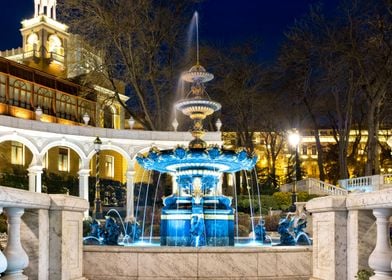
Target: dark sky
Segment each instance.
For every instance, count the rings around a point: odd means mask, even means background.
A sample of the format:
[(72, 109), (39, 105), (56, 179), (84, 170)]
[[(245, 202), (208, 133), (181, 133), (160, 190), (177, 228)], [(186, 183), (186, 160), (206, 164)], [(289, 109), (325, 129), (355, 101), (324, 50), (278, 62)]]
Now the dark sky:
[[(283, 38), (283, 32), (293, 23), (296, 18), (299, 18), (306, 13), (310, 4), (319, 2), (315, 0), (205, 0), (198, 8), (200, 19), (200, 31), (201, 41), (217, 42), (218, 44), (233, 43), (245, 39), (257, 37), (262, 39), (261, 57), (267, 60), (271, 60), (275, 56), (278, 47)], [(14, 0), (2, 5), (0, 21), (1, 38), (0, 43), (0, 50), (15, 48), (21, 46), (21, 38), (19, 30), (21, 20), (32, 17), (34, 10), (34, 0)], [(333, 10), (339, 2), (339, 0), (324, 0), (324, 6), (327, 11)]]

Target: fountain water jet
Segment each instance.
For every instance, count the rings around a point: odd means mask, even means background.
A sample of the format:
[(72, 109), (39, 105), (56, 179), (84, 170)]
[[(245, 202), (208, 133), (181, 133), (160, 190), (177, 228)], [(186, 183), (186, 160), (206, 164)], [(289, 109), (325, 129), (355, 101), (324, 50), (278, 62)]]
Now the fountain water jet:
[(205, 84), (214, 78), (213, 74), (209, 73), (199, 62), (198, 22), (196, 13), (196, 41), (197, 47), (196, 64), (180, 76), (182, 80), (190, 84), (190, 91), (184, 98), (175, 103), (175, 108), (194, 121), (191, 133), (194, 138), (189, 144), (187, 148), (181, 146), (168, 150), (160, 150), (155, 147), (151, 148), (147, 155), (137, 155), (137, 161), (145, 170), (153, 170), (163, 173), (169, 173), (177, 177), (178, 191), (165, 198), (161, 216), (161, 245), (176, 246), (193, 246), (197, 247), (206, 245), (215, 246), (234, 246), (234, 210), (231, 206), (231, 198), (223, 195), (217, 188), (223, 172), (233, 173), (242, 170), (252, 170), (257, 160), (256, 156), (249, 155), (244, 148), (237, 151), (223, 149), (216, 146), (207, 147), (207, 143), (202, 139), (205, 133), (203, 126), (203, 120), (216, 111), (220, 110), (221, 106), (218, 102), (211, 100), (205, 90)]

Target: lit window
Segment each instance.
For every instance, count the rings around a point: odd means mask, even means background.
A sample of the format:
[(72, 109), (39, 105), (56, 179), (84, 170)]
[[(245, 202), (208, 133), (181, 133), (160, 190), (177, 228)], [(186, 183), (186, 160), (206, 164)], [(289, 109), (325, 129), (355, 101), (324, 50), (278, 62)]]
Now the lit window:
[(307, 155), (307, 147), (308, 146), (304, 145), (302, 147), (302, 153), (303, 155)]
[(12, 141), (11, 146), (11, 164), (18, 165), (24, 165), (25, 159), (25, 152), (24, 145), (18, 142), (16, 142)]
[(106, 176), (112, 178), (114, 177), (114, 157), (112, 156), (106, 155), (105, 158), (105, 166)]
[(49, 52), (58, 52), (58, 49), (61, 48), (62, 44), (60, 39), (59, 37), (55, 35), (50, 35), (48, 39), (49, 43)]
[(31, 45), (36, 44), (38, 41), (38, 37), (36, 33), (33, 33), (29, 35), (27, 39), (27, 43)]
[(69, 170), (69, 149), (67, 148), (59, 148), (58, 161), (58, 169), (59, 171), (63, 171), (68, 172)]

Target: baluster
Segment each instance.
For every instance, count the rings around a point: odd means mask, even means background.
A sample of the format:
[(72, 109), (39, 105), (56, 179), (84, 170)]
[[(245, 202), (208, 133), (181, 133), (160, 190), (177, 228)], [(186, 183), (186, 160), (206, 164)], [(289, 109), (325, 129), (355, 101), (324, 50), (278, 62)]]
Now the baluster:
[(29, 279), (23, 273), (23, 269), (27, 267), (29, 262), (28, 257), (21, 244), (20, 237), (20, 231), (21, 217), (24, 213), (24, 209), (20, 208), (6, 208), (5, 212), (7, 216), (8, 226), (8, 241), (4, 253), (8, 261), (8, 265), (3, 278), (5, 280), (20, 280)]
[[(3, 253), (0, 250), (0, 274), (6, 270), (7, 266), (7, 260)], [(1, 214), (3, 209), (0, 206), (0, 214)]]
[(386, 208), (382, 208), (378, 209), (374, 209), (372, 214), (376, 217), (377, 233), (377, 239), (375, 248), (369, 257), (369, 266), (374, 269), (375, 275), (370, 278), (372, 280), (392, 280), (391, 259), (392, 261), (392, 251), (390, 243), (389, 226), (390, 226), (389, 219), (392, 214), (392, 209)]

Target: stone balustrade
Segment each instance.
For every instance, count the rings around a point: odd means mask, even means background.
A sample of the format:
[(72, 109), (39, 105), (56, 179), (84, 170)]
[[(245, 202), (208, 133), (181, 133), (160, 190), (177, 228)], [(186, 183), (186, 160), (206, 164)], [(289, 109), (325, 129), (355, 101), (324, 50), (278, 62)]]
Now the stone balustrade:
[[(299, 192), (308, 192), (309, 194), (324, 195), (347, 195), (348, 191), (347, 190), (333, 185), (313, 178), (308, 178), (297, 182), (296, 191)], [(281, 191), (286, 192), (291, 192), (293, 189), (293, 183), (288, 183), (290, 184), (285, 184), (280, 187)]]
[(380, 190), (388, 188), (392, 188), (392, 174), (379, 174), (381, 175), (376, 175), (360, 177), (341, 180), (339, 180), (339, 186), (349, 191), (353, 192), (357, 191), (358, 192), (368, 192)]
[(331, 196), (313, 199), (307, 203), (306, 207), (308, 211), (312, 213), (313, 223), (313, 275), (312, 279), (338, 280), (354, 279), (358, 271), (364, 269), (374, 271), (375, 275), (370, 278), (374, 280), (392, 280), (392, 270), (391, 266), (392, 256), (392, 251), (390, 243), (390, 225), (389, 221), (392, 214), (392, 188), (368, 193), (353, 193), (346, 196)]
[(12, 188), (0, 187), (0, 213), (2, 209), (7, 217), (8, 227), (8, 238), (6, 247), (3, 253), (0, 252), (0, 273), (5, 272), (3, 279), (11, 280), (18, 279), (49, 279), (53, 280), (60, 279), (83, 279), (82, 274), (82, 224), (83, 214), (88, 208), (88, 202), (81, 198), (64, 195), (53, 194), (51, 195), (26, 191)]

